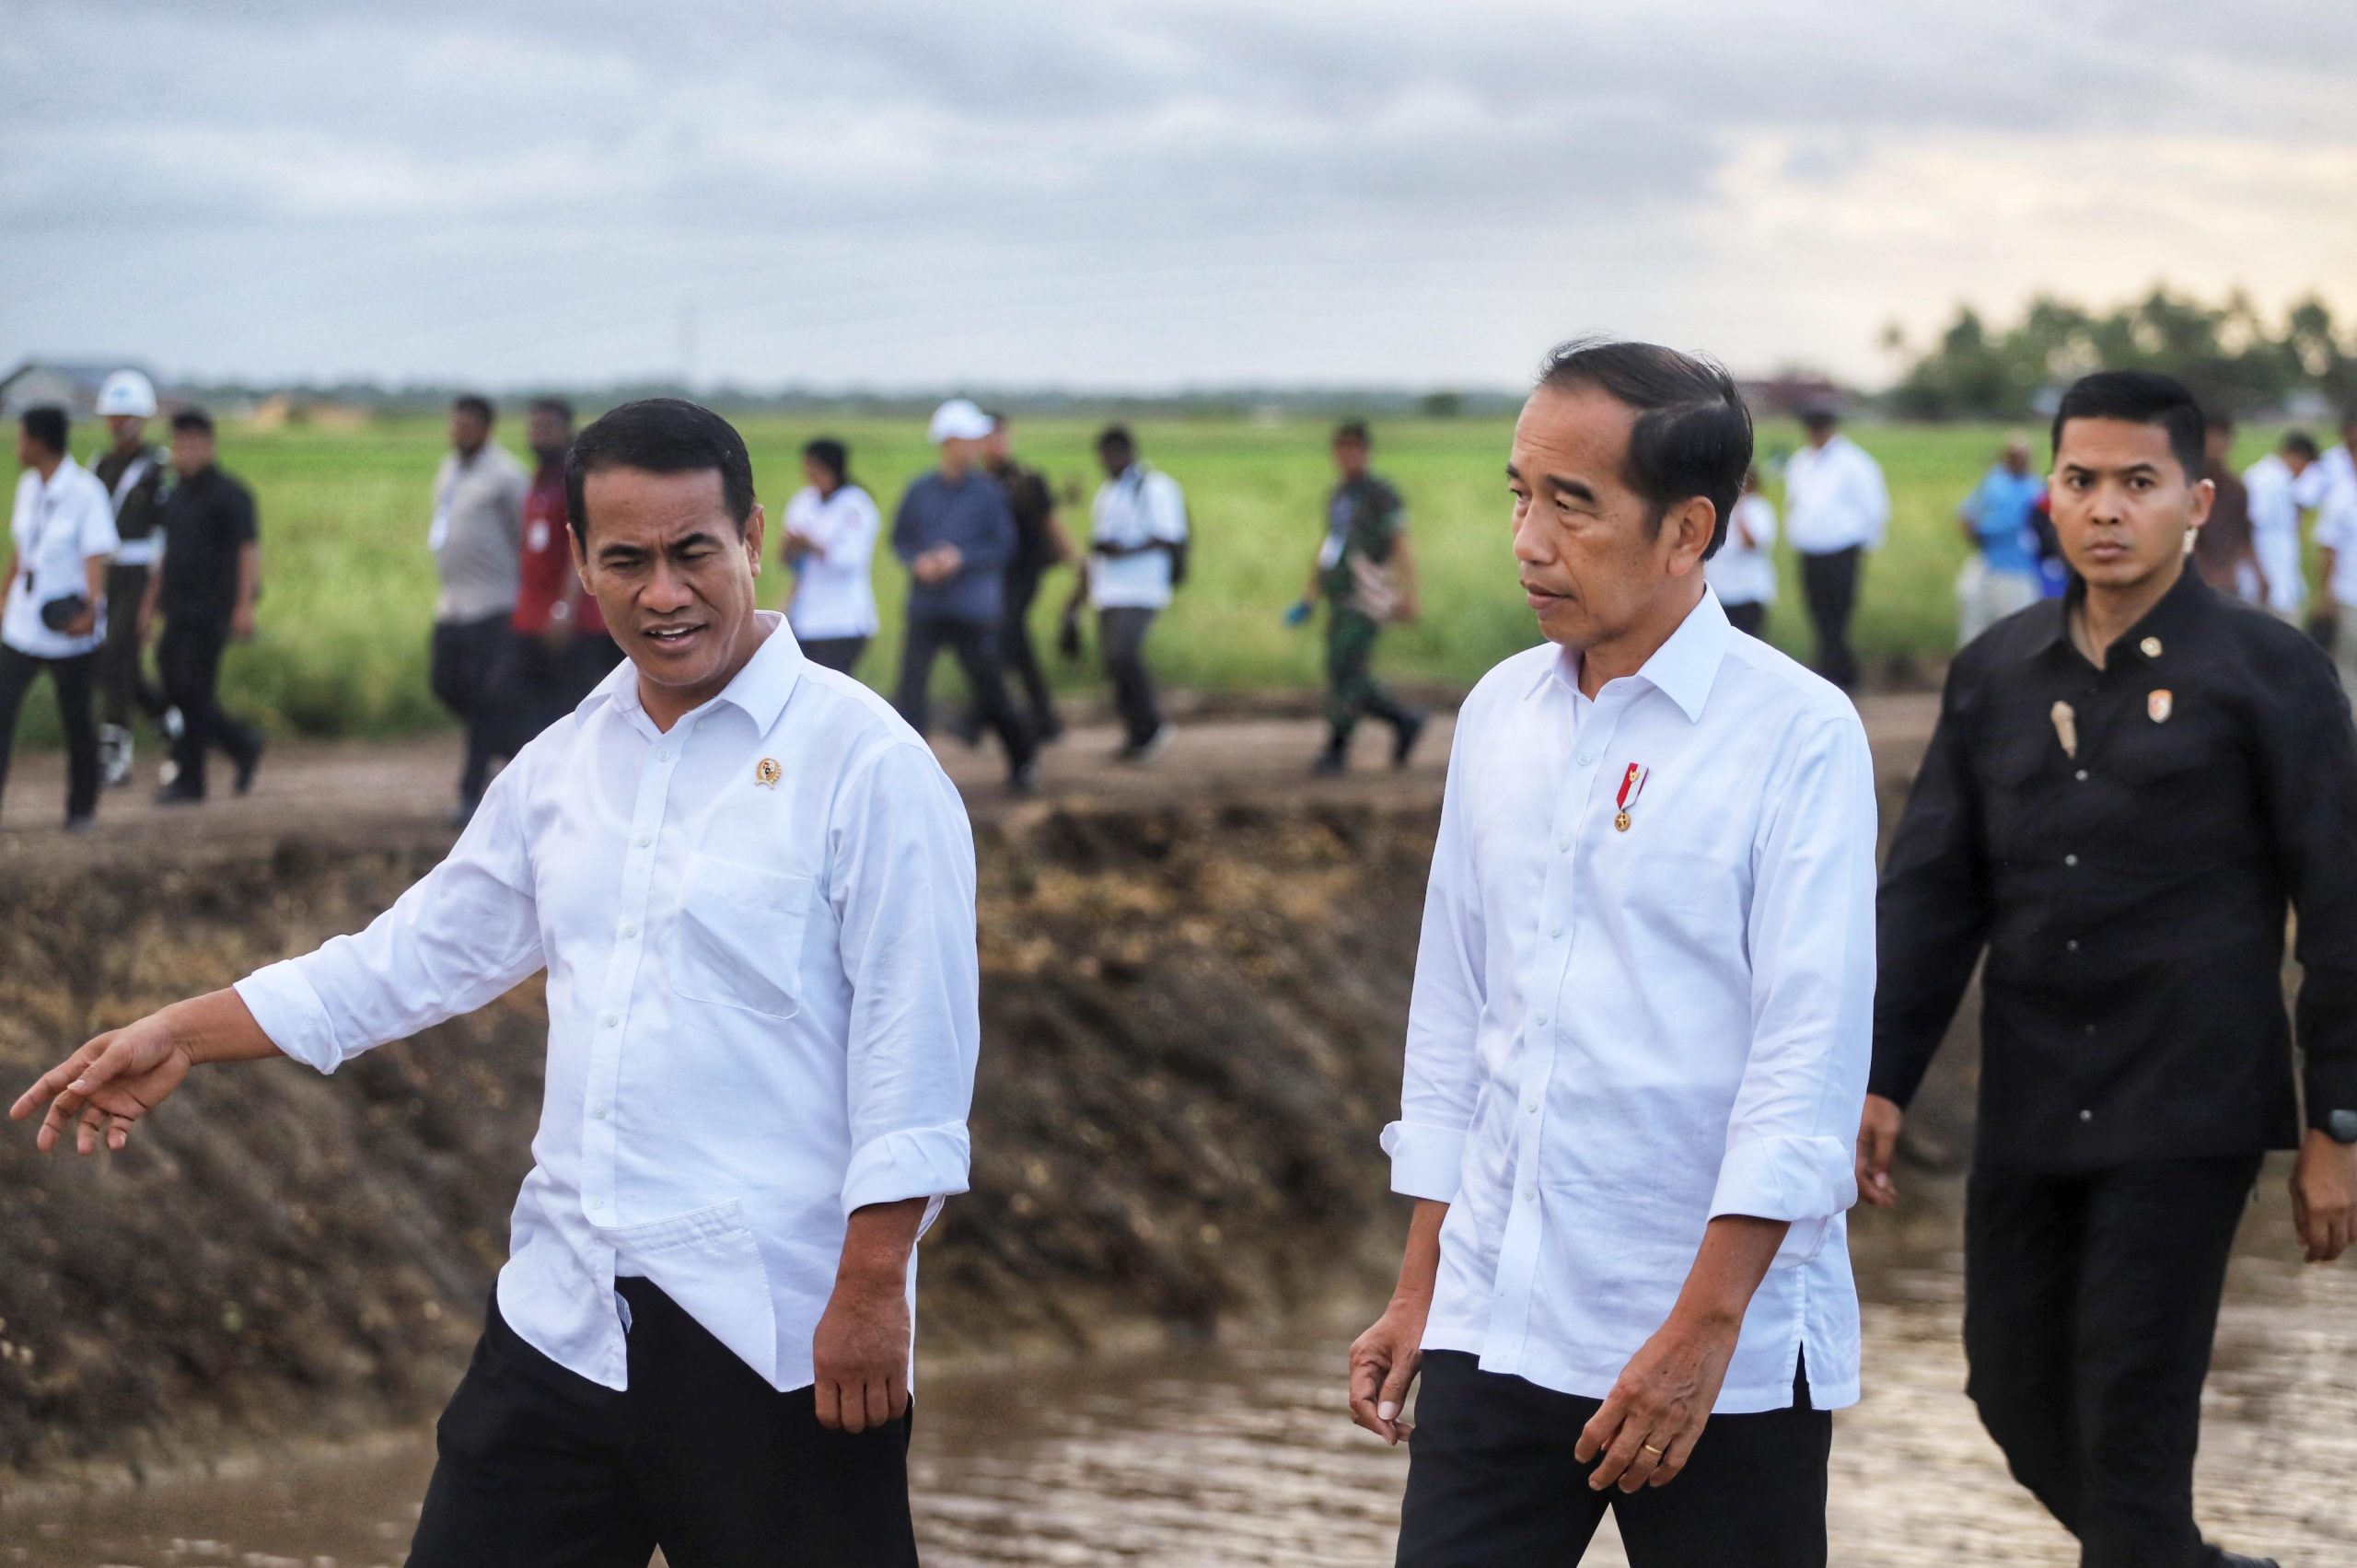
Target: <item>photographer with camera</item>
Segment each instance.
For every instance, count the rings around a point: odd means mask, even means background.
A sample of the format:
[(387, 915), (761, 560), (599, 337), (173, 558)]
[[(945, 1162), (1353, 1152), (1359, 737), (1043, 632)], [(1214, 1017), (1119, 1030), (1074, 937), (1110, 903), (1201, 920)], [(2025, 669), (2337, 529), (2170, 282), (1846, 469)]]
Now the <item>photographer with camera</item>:
[(118, 543), (112, 504), (105, 486), (68, 454), (69, 422), (64, 409), (41, 406), (21, 416), (17, 455), (24, 468), (13, 508), (5, 610), (0, 611), (0, 790), (5, 784), (16, 725), (24, 696), (44, 670), (53, 682), (68, 748), (67, 830), (84, 830), (93, 823), (100, 782), (98, 738), (91, 710), (98, 651), (104, 638), (106, 573)]

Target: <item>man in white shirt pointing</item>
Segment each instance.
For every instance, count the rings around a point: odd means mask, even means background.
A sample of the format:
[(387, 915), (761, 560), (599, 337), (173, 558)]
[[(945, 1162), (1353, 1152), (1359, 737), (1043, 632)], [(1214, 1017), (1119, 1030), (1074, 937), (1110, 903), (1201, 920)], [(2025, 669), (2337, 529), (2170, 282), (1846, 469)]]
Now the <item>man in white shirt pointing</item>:
[(764, 524), (743, 441), (718, 415), (674, 399), (619, 407), (577, 437), (568, 483), (576, 565), (629, 660), (499, 774), (448, 858), (365, 931), (92, 1040), (29, 1090), (11, 1116), (46, 1110), (38, 1143), (117, 1149), (197, 1063), (285, 1055), (327, 1072), (363, 1050), (479, 1006), (545, 968), (550, 1024), (544, 1109), (483, 1341), (439, 1428), (439, 1455), (410, 1558), (412, 1568), (644, 1563), (658, 1544), (675, 1568), (749, 1563), (914, 1564), (906, 1472), (914, 1241), (943, 1200), (968, 1186), (968, 1114), (978, 1042), (974, 854), (963, 805), (920, 738), (863, 685), (807, 662), (777, 616), (754, 610)]
[(1461, 709), (1434, 854), (1409, 1026), (1401, 1119), (1385, 1132), (1396, 1191), (1418, 1200), (1394, 1300), (1351, 1351), (1351, 1404), (1357, 1423), (1397, 1443), (1411, 1382), (1422, 1374), (1398, 1560), (1406, 1568), (1577, 1562), (1609, 1505), (1634, 1568), (1817, 1568), (1828, 1561), (1825, 1513), (1831, 1411), (1858, 1398), (1859, 1328), (1842, 1216), (1856, 1197), (1848, 1118), (1863, 1108), (1874, 981), (1875, 795), (1864, 726), (1842, 694), (1761, 642), (1736, 633), (1704, 579), (1703, 562), (1722, 545), (1753, 448), (1750, 418), (1723, 369), (1650, 344), (1575, 342), (1553, 352), (1516, 425), (1509, 470), (1518, 575), (1547, 643), (1492, 669)]

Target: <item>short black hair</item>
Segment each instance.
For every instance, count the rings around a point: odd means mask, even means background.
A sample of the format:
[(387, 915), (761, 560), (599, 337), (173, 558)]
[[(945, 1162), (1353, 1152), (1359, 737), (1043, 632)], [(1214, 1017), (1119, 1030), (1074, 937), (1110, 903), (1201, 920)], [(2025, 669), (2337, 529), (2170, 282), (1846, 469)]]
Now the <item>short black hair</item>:
[(488, 427), (495, 423), (495, 412), (493, 404), (485, 398), (480, 395), (470, 393), (460, 395), (454, 399), (451, 407), (453, 412), (470, 414), (479, 419)]
[(1805, 406), (1800, 412), (1799, 418), (1804, 427), (1812, 430), (1832, 428), (1840, 423), (1840, 415), (1838, 407), (1830, 403), (1817, 402)]
[(816, 463), (829, 471), (839, 485), (849, 483), (848, 449), (844, 443), (835, 438), (819, 437), (808, 442), (803, 447), (801, 455), (806, 459)]
[(2106, 419), (2164, 427), (2173, 453), (2189, 481), (2200, 479), (2206, 470), (2206, 422), (2200, 407), (2185, 386), (2173, 377), (2148, 370), (2111, 370), (2091, 373), (2073, 384), (2062, 396), (2052, 422), (2051, 442), (2058, 456), (2064, 425), (2073, 419)]
[(628, 468), (658, 474), (717, 471), (721, 478), (725, 505), (742, 536), (755, 505), (754, 482), (749, 454), (741, 436), (726, 419), (698, 404), (677, 398), (653, 398), (623, 403), (593, 422), (575, 437), (567, 476), (569, 526), (586, 549), (586, 481), (593, 473), (608, 468)]
[(1334, 443), (1353, 443), (1363, 447), (1371, 446), (1371, 433), (1367, 421), (1353, 418), (1342, 421), (1335, 428), (1332, 438)]
[(24, 433), (52, 454), (63, 455), (69, 449), (70, 420), (65, 409), (52, 405), (43, 405), (26, 410), (20, 417), (20, 426)]
[(1135, 453), (1136, 444), (1130, 429), (1126, 424), (1116, 423), (1108, 425), (1101, 430), (1094, 445), (1099, 452), (1116, 448)]
[(2302, 431), (2293, 431), (2285, 435), (2281, 444), (2280, 450), (2300, 456), (2305, 461), (2314, 461), (2320, 454), (2320, 448), (2313, 437)]
[(211, 437), (215, 433), (215, 423), (209, 413), (202, 408), (192, 406), (180, 411), (171, 417), (170, 429), (176, 434), (196, 434)]
[(1703, 556), (1708, 559), (1722, 547), (1753, 455), (1754, 429), (1751, 415), (1732, 376), (1718, 363), (1652, 343), (1582, 338), (1559, 344), (1541, 364), (1538, 385), (1560, 392), (1590, 386), (1639, 412), (1629, 443), (1623, 477), (1652, 506), (1651, 523), (1656, 533), (1668, 507), (1693, 496), (1708, 499), (1715, 510), (1713, 531)]
[(537, 397), (531, 400), (527, 408), (529, 413), (547, 413), (561, 421), (568, 429), (575, 424), (575, 411), (568, 400), (552, 395)]

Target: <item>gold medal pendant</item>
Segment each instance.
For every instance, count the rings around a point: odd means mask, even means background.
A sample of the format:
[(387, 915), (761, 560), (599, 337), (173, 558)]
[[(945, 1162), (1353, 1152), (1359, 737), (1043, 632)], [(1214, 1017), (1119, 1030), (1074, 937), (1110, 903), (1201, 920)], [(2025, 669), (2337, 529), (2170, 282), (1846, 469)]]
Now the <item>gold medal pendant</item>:
[(1631, 819), (1629, 813), (1624, 809), (1617, 813), (1614, 819), (1614, 826), (1618, 831), (1625, 832), (1630, 830)]
[(1645, 765), (1631, 762), (1624, 772), (1616, 798), (1616, 814), (1613, 820), (1616, 830), (1625, 833), (1631, 828), (1631, 807), (1635, 804), (1649, 776), (1649, 770)]

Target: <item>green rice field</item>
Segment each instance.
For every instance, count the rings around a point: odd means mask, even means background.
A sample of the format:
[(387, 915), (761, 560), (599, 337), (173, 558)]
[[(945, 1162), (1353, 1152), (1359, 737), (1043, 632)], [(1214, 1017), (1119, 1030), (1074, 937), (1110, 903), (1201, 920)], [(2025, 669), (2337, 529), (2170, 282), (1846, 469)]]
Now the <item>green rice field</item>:
[[(224, 681), (226, 702), (282, 736), (366, 737), (414, 733), (447, 722), (427, 690), (427, 646), (435, 584), (425, 545), (432, 477), (446, 440), (441, 421), (383, 418), (354, 429), (222, 427), (223, 463), (258, 492), (263, 539), (264, 587), (259, 639), (230, 653)], [(1190, 579), (1150, 645), (1153, 662), (1171, 687), (1238, 693), (1307, 691), (1321, 680), (1318, 631), (1283, 627), (1279, 616), (1299, 592), (1322, 526), (1322, 500), (1332, 477), (1325, 424), (1220, 418), (1135, 422), (1144, 453), (1185, 486), (1196, 535)], [(1446, 419), (1380, 424), (1375, 465), (1409, 497), (1422, 582), (1422, 621), (1388, 632), (1377, 663), (1386, 677), (1422, 687), (1462, 688), (1535, 636), (1515, 585), (1503, 470), (1511, 427), (1504, 419)], [(1857, 425), (1851, 433), (1884, 463), (1895, 503), (1890, 543), (1868, 564), (1855, 640), (1879, 679), (1929, 679), (1955, 640), (1953, 580), (1964, 552), (1953, 512), (2003, 441), (1996, 426)], [(932, 459), (919, 421), (763, 416), (743, 420), (761, 498), (774, 517), (800, 482), (799, 444), (823, 433), (849, 443), (854, 477), (873, 491), (888, 519), (901, 488)], [(1018, 456), (1049, 472), (1079, 538), (1095, 482), (1094, 421), (1037, 419), (1016, 425)], [(858, 673), (888, 689), (897, 659), (903, 574), (881, 549), (875, 565), (885, 628)], [(1783, 596), (1770, 620), (1771, 640), (1804, 653), (1807, 632), (1787, 553)], [(28, 705), (24, 740), (52, 745), (56, 726), (45, 685)], [(1762, 459), (1778, 458), (1799, 444), (1796, 426), (1771, 424), (1761, 430)], [(1059, 573), (1041, 594), (1037, 623), (1048, 636), (1070, 580)], [(1059, 666), (1056, 678), (1067, 690), (1097, 690), (1093, 669)], [(762, 575), (763, 602), (777, 603), (788, 579), (773, 558)], [(2239, 462), (2257, 458), (2271, 433), (2247, 431)], [(522, 418), (511, 414), (494, 435), (520, 449)]]

